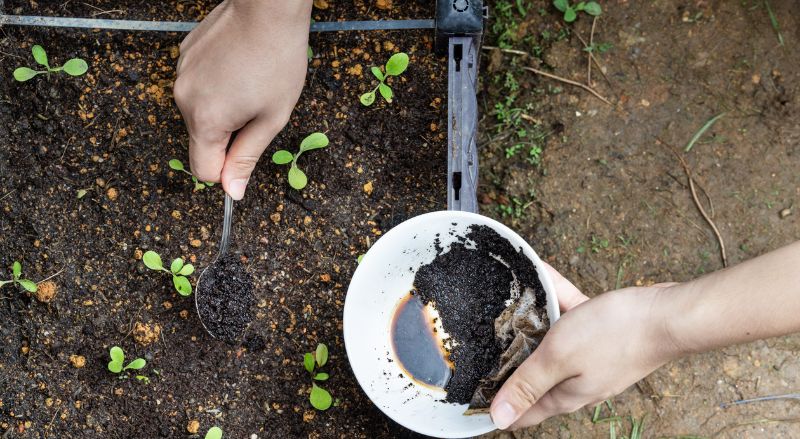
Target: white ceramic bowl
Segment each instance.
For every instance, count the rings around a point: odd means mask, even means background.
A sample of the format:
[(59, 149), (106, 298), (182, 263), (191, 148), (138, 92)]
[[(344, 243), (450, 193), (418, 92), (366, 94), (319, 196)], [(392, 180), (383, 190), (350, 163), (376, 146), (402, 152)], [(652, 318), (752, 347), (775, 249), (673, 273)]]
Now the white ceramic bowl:
[(352, 368), (359, 383), (369, 397), (385, 414), (404, 427), (425, 435), (444, 438), (464, 438), (486, 433), (496, 429), (488, 414), (464, 416), (467, 406), (443, 402), (445, 393), (415, 383), (403, 373), (395, 358), (390, 337), (390, 329), (396, 305), (411, 290), (417, 268), (435, 259), (434, 241), (437, 235), (446, 250), (456, 237), (450, 234), (451, 229), (462, 237), (470, 225), (487, 225), (523, 251), (534, 263), (547, 296), (547, 310), (550, 321), (555, 322), (560, 315), (552, 281), (535, 252), (518, 234), (495, 220), (476, 214), (458, 211), (438, 211), (414, 217), (396, 226), (379, 239), (364, 256), (350, 283), (345, 302), (343, 327), (346, 350)]

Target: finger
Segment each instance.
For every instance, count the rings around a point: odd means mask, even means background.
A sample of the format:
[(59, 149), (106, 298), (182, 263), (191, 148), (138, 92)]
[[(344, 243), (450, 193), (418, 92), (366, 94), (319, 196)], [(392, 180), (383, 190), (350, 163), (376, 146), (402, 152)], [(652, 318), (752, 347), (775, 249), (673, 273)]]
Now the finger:
[(221, 181), (221, 173), (225, 162), (228, 140), (230, 136), (230, 132), (223, 129), (199, 129), (187, 120), (187, 126), (189, 133), (189, 155), (191, 172), (195, 177), (201, 181), (217, 183)]
[(590, 299), (579, 291), (570, 281), (563, 277), (560, 273), (547, 263), (542, 261), (545, 268), (550, 275), (553, 281), (561, 312), (568, 311), (578, 305)]
[(537, 425), (554, 416), (573, 412), (584, 406), (575, 396), (565, 391), (560, 384), (552, 389), (546, 394), (514, 423), (508, 430), (514, 430)]
[(264, 122), (264, 119), (257, 119), (250, 122), (240, 130), (226, 156), (221, 178), (223, 188), (235, 201), (243, 198), (248, 181), (261, 155), (277, 133), (271, 124)]
[(566, 369), (559, 366), (561, 362), (555, 359), (549, 346), (547, 336), (542, 343), (505, 382), (495, 397), (491, 405), (490, 412), (493, 421), (498, 428), (505, 429), (512, 425), (542, 398), (553, 386), (571, 377)]

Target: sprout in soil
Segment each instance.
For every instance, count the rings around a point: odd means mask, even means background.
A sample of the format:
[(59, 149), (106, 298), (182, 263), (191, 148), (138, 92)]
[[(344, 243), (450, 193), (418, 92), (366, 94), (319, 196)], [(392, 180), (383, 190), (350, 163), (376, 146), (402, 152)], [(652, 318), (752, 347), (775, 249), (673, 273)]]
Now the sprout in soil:
[(328, 138), (324, 133), (316, 132), (306, 137), (301, 143), (298, 153), (294, 154), (286, 150), (280, 150), (275, 152), (272, 157), (273, 162), (280, 165), (287, 164), (292, 164), (288, 173), (288, 180), (291, 187), (298, 190), (303, 189), (307, 184), (307, 176), (297, 165), (297, 161), (303, 152), (326, 147), (330, 143)]
[(195, 176), (185, 169), (184, 164), (180, 160), (176, 159), (170, 159), (169, 162), (169, 167), (174, 170), (182, 172), (190, 176), (195, 186), (194, 191), (198, 191), (214, 185), (216, 183), (210, 182), (202, 182), (198, 180)]
[(360, 102), (365, 106), (369, 106), (373, 104), (376, 98), (375, 92), (378, 91), (388, 103), (391, 103), (393, 98), (393, 91), (385, 82), (391, 76), (398, 76), (404, 72), (407, 68), (409, 63), (409, 58), (407, 54), (402, 52), (394, 54), (390, 57), (385, 66), (383, 71), (378, 67), (371, 67), (372, 74), (379, 80), (379, 84), (371, 91), (360, 96)]
[(148, 251), (143, 255), (142, 259), (146, 267), (152, 270), (168, 272), (172, 277), (174, 286), (178, 293), (184, 296), (189, 296), (192, 292), (192, 288), (191, 284), (186, 276), (191, 275), (195, 270), (192, 264), (184, 264), (183, 258), (177, 258), (172, 261), (169, 269), (164, 268), (160, 255), (153, 251)]
[(205, 439), (221, 439), (223, 435), (221, 428), (215, 426), (211, 428), (210, 428), (206, 434), (204, 438)]
[(124, 365), (125, 358), (124, 351), (119, 346), (113, 346), (110, 350), (109, 354), (111, 359), (107, 367), (110, 372), (118, 374), (126, 370), (140, 370), (146, 365), (146, 361), (141, 358), (137, 358), (126, 365)]
[(315, 409), (323, 411), (328, 409), (332, 404), (332, 398), (329, 392), (316, 384), (316, 382), (326, 381), (329, 377), (328, 373), (318, 371), (327, 363), (328, 357), (328, 349), (325, 344), (319, 343), (314, 353), (306, 353), (304, 356), (304, 367), (309, 373), (312, 379), (312, 388), (310, 396), (310, 403)]
[(35, 293), (38, 289), (37, 284), (34, 282), (28, 279), (21, 278), (22, 272), (22, 267), (20, 262), (15, 261), (12, 266), (12, 279), (5, 281), (0, 281), (0, 287), (10, 283), (13, 284), (18, 284), (28, 292)]
[(554, 0), (553, 3), (556, 8), (563, 13), (563, 18), (565, 22), (571, 22), (575, 21), (578, 12), (583, 11), (592, 16), (599, 16), (602, 12), (602, 8), (597, 2), (593, 1), (586, 2), (582, 1), (573, 6), (569, 4), (569, 0)]
[(32, 50), (33, 57), (37, 64), (44, 66), (46, 70), (36, 70), (26, 67), (20, 67), (14, 70), (13, 76), (17, 81), (22, 82), (29, 80), (40, 74), (47, 74), (60, 72), (64, 72), (72, 76), (79, 76), (85, 74), (88, 69), (88, 65), (83, 59), (75, 58), (69, 60), (62, 66), (50, 67), (47, 55), (44, 49), (39, 45), (33, 45)]

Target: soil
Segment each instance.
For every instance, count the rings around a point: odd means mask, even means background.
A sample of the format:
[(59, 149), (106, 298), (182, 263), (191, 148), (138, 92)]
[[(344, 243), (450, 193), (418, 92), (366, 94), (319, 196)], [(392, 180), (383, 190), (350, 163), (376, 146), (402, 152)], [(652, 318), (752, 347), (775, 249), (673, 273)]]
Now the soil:
[(255, 303), (252, 277), (246, 270), (240, 259), (235, 254), (227, 254), (210, 265), (202, 274), (196, 290), (196, 301), (198, 316), (209, 333), (216, 338), (231, 344), (242, 341), (244, 332), (253, 319), (251, 308)]
[(488, 226), (471, 226), (464, 235), (451, 244), (448, 251), (441, 250), (432, 262), (420, 267), (415, 276), (415, 292), (425, 304), (433, 303), (441, 319), (442, 327), (452, 340), (449, 344), (449, 359), (454, 365), (453, 374), (445, 387), (448, 402), (463, 404), (469, 403), (481, 380), (486, 377), (498, 366), (500, 357), (507, 346), (503, 346), (495, 335), (495, 321), (514, 297), (514, 293), (530, 288), (536, 292), (537, 306), (543, 307), (546, 299), (534, 265), (522, 252)]
[[(216, 423), (232, 438), (375, 438), (412, 436), (385, 418), (363, 395), (348, 366), (341, 336), (341, 309), (356, 260), (381, 234), (408, 217), (445, 207), (446, 78), (443, 59), (432, 56), (430, 31), (318, 34), (310, 39), (314, 52), (304, 93), (289, 124), (269, 150), (292, 149), (310, 132), (327, 131), (332, 146), (301, 159), (311, 181), (301, 193), (288, 188), (284, 169), (262, 159), (251, 181), (235, 233), (255, 285), (256, 309), (244, 350), (208, 337), (194, 313), (193, 299), (180, 297), (165, 278), (147, 271), (139, 259), (145, 249), (187, 258), (201, 270), (214, 259), (222, 198), (217, 186), (196, 192), (186, 175), (169, 172), (169, 158), (186, 159), (187, 135), (170, 93), (181, 35), (4, 27), (0, 36), (0, 274), (6, 278), (13, 260), (22, 260), (24, 277), (39, 281), (53, 276), (57, 294), (46, 304), (8, 286), (0, 290), (0, 433), (11, 438), (62, 438), (191, 437), (186, 426), (197, 420), (201, 434)], [(594, 41), (611, 45), (597, 55), (609, 81), (593, 69), (593, 86), (615, 104), (610, 107), (580, 89), (521, 70), (527, 64), (585, 83), (587, 58), (577, 34), (587, 40), (592, 24), (585, 14), (567, 26), (548, 0), (531, 0), (524, 19), (511, 2), (492, 1), (486, 45), (500, 45), (504, 9), (518, 26), (506, 45), (537, 55), (529, 60), (497, 51), (485, 51), (481, 70), (480, 211), (501, 220), (534, 244), (535, 251), (591, 297), (618, 287), (687, 280), (722, 267), (717, 242), (694, 205), (677, 159), (656, 138), (681, 148), (711, 116), (726, 112), (685, 158), (714, 203), (714, 215), (733, 265), (800, 238), (797, 206), (800, 201), (800, 100), (800, 20), (793, 0), (770, 0), (785, 43), (780, 46), (763, 1), (700, 1), (604, 2)], [(671, 362), (612, 400), (621, 419), (647, 417), (644, 437), (800, 438), (800, 406), (788, 400), (720, 408), (720, 402), (800, 390), (800, 336), (794, 335), (732, 347)], [(161, 20), (200, 20), (217, 2), (105, 0), (77, 1), (5, 0), (5, 13)], [(433, 1), (332, 1), (327, 9), (313, 11), (316, 20), (433, 17)], [(517, 433), (493, 433), (487, 438), (608, 438), (609, 423), (592, 424), (590, 407)], [(357, 97), (372, 85), (367, 70), (399, 49), (411, 54), (411, 68), (394, 84), (395, 102), (362, 108)], [(90, 72), (80, 79), (54, 75), (19, 84), (10, 79), (14, 67), (31, 64), (30, 45), (39, 43), (56, 64), (77, 55), (89, 61)], [(326, 386), (340, 403), (323, 413), (313, 410), (307, 400), (311, 386), (301, 360), (320, 341), (329, 345), (331, 376)], [(121, 345), (129, 358), (146, 358), (149, 383), (120, 379), (106, 371), (109, 347)], [(517, 126), (499, 119), (512, 95), (511, 115)], [(133, 337), (136, 328), (147, 328), (158, 337)], [(615, 431), (628, 434), (630, 425), (622, 420)], [(528, 152), (532, 143), (541, 148), (540, 156)]]

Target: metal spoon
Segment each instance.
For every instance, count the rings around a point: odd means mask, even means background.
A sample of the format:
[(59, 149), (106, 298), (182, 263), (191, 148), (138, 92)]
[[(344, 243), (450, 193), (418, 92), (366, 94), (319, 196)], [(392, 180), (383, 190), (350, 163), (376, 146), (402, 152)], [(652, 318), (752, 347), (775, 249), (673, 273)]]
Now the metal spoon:
[(224, 206), (224, 214), (222, 235), (219, 248), (218, 253), (212, 264), (204, 269), (199, 278), (195, 290), (195, 303), (198, 316), (206, 332), (214, 338), (218, 337), (210, 331), (203, 320), (198, 303), (198, 298), (200, 295), (203, 278), (208, 269), (211, 267), (225, 255), (228, 249), (230, 241), (230, 234), (232, 222), (233, 204), (234, 204), (233, 200), (229, 194), (225, 193)]

